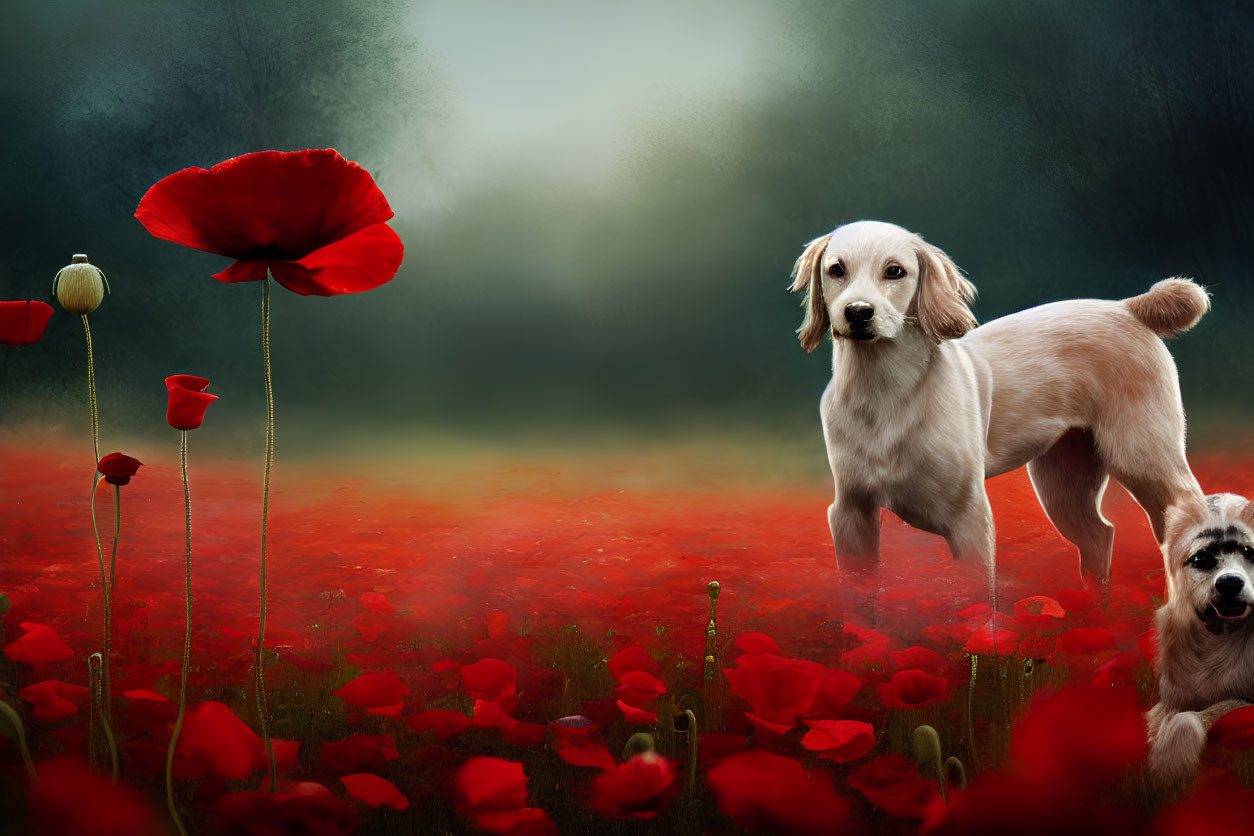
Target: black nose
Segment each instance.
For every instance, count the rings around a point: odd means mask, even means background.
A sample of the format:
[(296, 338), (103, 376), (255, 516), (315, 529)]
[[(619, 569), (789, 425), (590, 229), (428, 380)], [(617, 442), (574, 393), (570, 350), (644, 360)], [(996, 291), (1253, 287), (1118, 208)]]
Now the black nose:
[(1235, 598), (1242, 591), (1244, 584), (1243, 578), (1238, 575), (1232, 574), (1228, 574), (1220, 577), (1215, 581), (1215, 587), (1221, 597), (1228, 598)]
[(845, 309), (845, 317), (848, 323), (852, 326), (862, 325), (868, 323), (873, 317), (875, 312), (873, 306), (865, 302), (854, 302), (847, 305)]

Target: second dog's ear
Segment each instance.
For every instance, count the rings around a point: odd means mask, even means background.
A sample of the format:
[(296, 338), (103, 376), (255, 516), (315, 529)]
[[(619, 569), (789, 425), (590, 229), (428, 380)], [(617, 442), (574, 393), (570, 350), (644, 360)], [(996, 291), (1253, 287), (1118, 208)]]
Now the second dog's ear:
[(790, 290), (795, 292), (805, 290), (806, 294), (802, 304), (806, 312), (803, 322), (797, 331), (800, 343), (807, 352), (811, 352), (820, 344), (831, 327), (830, 320), (822, 294), (821, 262), (830, 237), (830, 233), (810, 242), (794, 265)]
[(963, 277), (954, 263), (942, 250), (921, 241), (917, 251), (920, 272), (914, 307), (920, 328), (933, 342), (960, 337), (978, 324), (969, 306), (977, 294), (974, 285)]

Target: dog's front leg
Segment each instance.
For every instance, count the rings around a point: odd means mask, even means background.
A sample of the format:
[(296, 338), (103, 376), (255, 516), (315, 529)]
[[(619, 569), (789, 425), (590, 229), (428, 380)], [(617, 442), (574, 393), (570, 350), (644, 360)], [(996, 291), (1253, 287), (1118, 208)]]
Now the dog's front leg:
[(828, 515), (838, 568), (860, 570), (878, 565), (881, 521), (879, 504), (865, 499), (842, 494), (839, 490), (835, 501), (829, 506)]
[(995, 560), (995, 528), (990, 504), (982, 482), (972, 492), (971, 500), (965, 508), (955, 516), (949, 530), (943, 533), (956, 562), (973, 563), (991, 570)]
[(1148, 715), (1151, 747), (1148, 758), (1148, 768), (1151, 776), (1165, 791), (1174, 792), (1185, 787), (1195, 776), (1205, 747), (1209, 730), (1220, 717), (1232, 710), (1249, 704), (1236, 699), (1219, 702), (1200, 711), (1184, 711), (1171, 713), (1160, 704), (1151, 709)]

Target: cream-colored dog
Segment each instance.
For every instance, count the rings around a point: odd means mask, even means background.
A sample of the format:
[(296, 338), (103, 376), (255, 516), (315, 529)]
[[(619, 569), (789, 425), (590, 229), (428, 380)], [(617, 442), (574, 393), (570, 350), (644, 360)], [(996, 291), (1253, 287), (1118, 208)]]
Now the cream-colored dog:
[(1179, 789), (1194, 777), (1211, 726), (1224, 713), (1254, 700), (1254, 541), (1254, 505), (1238, 495), (1219, 494), (1171, 509), (1167, 522), (1168, 545), (1165, 554), (1169, 593), (1167, 603), (1157, 611), (1159, 701), (1147, 714), (1150, 748), (1149, 765), (1151, 775), (1167, 789)]
[(1184, 419), (1175, 367), (1162, 339), (1192, 328), (1208, 308), (1207, 294), (1184, 278), (1159, 281), (1146, 294), (1121, 301), (1077, 300), (1051, 303), (978, 326), (968, 307), (975, 290), (942, 251), (896, 225), (865, 221), (845, 225), (809, 243), (794, 266), (792, 290), (806, 292), (804, 321), (798, 332), (802, 346), (812, 352), (830, 332), (833, 338), (833, 376), (821, 399), (820, 414), (836, 491), (828, 518), (839, 563), (865, 565), (878, 561), (881, 507), (889, 509), (912, 526), (944, 536), (955, 559), (974, 559), (993, 571), (995, 531), (983, 480), (1026, 464), (1041, 504), (1059, 533), (1079, 548), (1081, 571), (1109, 578), (1114, 528), (1100, 513), (1101, 498), (1111, 475), (1127, 488), (1147, 514), (1157, 542), (1164, 543), (1164, 514), (1180, 499), (1203, 496), (1185, 458)]

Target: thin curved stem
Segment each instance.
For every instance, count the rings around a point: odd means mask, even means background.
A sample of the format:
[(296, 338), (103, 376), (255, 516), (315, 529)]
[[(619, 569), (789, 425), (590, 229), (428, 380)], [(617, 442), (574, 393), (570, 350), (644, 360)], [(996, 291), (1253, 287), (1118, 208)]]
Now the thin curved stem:
[(111, 610), (113, 590), (116, 584), (116, 561), (120, 531), (120, 486), (114, 484), (115, 492), (115, 526), (109, 573), (109, 593), (107, 603), (105, 633), (105, 648), (103, 661), (104, 691), (107, 706), (112, 706), (111, 673), (112, 641), (113, 637), (112, 624), (112, 614)]
[(100, 456), (99, 451), (99, 430), (98, 407), (96, 383), (94, 371), (94, 364), (93, 345), (88, 316), (83, 313), (82, 320), (85, 332), (87, 351), (88, 391), (89, 405), (91, 416), (91, 430), (96, 467), (98, 468)]
[(185, 497), (186, 523), (185, 615), (185, 637), (183, 650), (178, 713), (167, 752), (166, 769), (166, 792), (168, 807), (177, 829), (181, 836), (187, 836), (187, 831), (178, 813), (174, 797), (173, 774), (173, 762), (177, 743), (183, 724), (186, 707), (186, 689), (188, 677), (191, 646), (192, 624), (191, 565), (191, 509), (188, 476), (188, 454), (187, 431), (181, 431), (180, 458)]
[[(111, 644), (111, 584), (103, 559), (103, 554), (95, 511), (95, 498), (97, 489), (104, 479), (100, 478), (95, 483), (90, 502), (91, 519), (100, 569), (104, 610), (102, 633), (102, 642), (107, 651)], [(112, 688), (106, 687), (101, 689), (98, 700), (102, 726), (109, 744), (113, 771), (113, 779), (116, 783), (118, 776), (118, 756), (111, 729), (111, 702), (108, 698)], [(102, 654), (102, 680), (107, 680), (109, 673), (108, 656)], [(97, 699), (95, 690), (93, 690), (93, 702)]]
[[(89, 681), (94, 701), (104, 705), (102, 680), (103, 682), (103, 654), (95, 653), (88, 657)], [(112, 783), (117, 784), (119, 770), (117, 748), (108, 718), (102, 710), (102, 727), (110, 752), (112, 768)], [(96, 667), (92, 663), (96, 661)]]
[(268, 728), (264, 676), (264, 643), (267, 609), (267, 565), (268, 501), (271, 471), (274, 455), (274, 415), (270, 341), (270, 278), (268, 272), (263, 284), (262, 319), (262, 346), (266, 401), (266, 426), (263, 488), (260, 574), (259, 579), (260, 603), (259, 629), (255, 659), (255, 683), (256, 705), (260, 720), (261, 733), (269, 763), (271, 779), (270, 791), (277, 791), (277, 766)]

